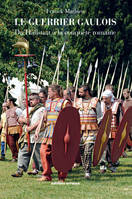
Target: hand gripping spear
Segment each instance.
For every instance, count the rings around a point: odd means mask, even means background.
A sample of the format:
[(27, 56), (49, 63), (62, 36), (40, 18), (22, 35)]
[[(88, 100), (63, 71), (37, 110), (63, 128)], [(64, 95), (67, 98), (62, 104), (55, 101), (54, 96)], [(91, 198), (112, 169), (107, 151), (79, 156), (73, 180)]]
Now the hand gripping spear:
[[(27, 58), (29, 57), (36, 56), (32, 54), (29, 54), (29, 43), (26, 39), (22, 38), (20, 39), (19, 39), (17, 43), (12, 46), (18, 48), (19, 48), (20, 54), (14, 55), (17, 57), (23, 57), (24, 59), (24, 69), (25, 85), (25, 89), (26, 105), (26, 110), (27, 122), (27, 126), (29, 126), (29, 119), (28, 104), (28, 100), (27, 85), (27, 75), (26, 68)], [(28, 150), (29, 152), (30, 150), (30, 135), (28, 132), (27, 134)], [(24, 48), (26, 50), (26, 54), (21, 54), (21, 48)]]

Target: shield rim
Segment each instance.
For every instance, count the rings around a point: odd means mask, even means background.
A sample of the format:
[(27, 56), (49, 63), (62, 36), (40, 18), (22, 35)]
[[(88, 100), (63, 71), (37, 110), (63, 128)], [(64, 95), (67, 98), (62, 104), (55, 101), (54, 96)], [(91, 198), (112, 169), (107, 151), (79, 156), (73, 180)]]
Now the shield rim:
[[(113, 143), (113, 145), (111, 153), (111, 157), (112, 163), (115, 163), (120, 157), (122, 153), (122, 151), (124, 147), (127, 142), (127, 141), (129, 134), (130, 128), (132, 125), (132, 123), (131, 118), (129, 114), (131, 114), (132, 112), (132, 106), (128, 108), (123, 117), (117, 130), (117, 133), (115, 139)], [(126, 134), (125, 138), (124, 138), (120, 147), (117, 148), (117, 146), (119, 146), (120, 138), (124, 129), (126, 122), (128, 122), (127, 128), (126, 131), (127, 131)]]
[[(71, 163), (70, 160), (66, 166), (65, 164), (65, 168), (62, 168), (61, 164), (57, 163), (56, 165), (56, 161), (55, 158), (57, 157), (58, 160), (58, 153), (55, 147), (55, 141), (56, 143), (55, 138), (56, 140), (55, 135), (55, 133), (53, 133), (52, 144), (52, 161), (55, 168), (57, 170), (60, 172), (68, 172), (72, 167), (75, 161), (76, 156), (77, 152), (77, 150), (76, 150), (76, 154), (74, 154), (74, 157), (71, 157)], [(74, 144), (73, 142), (74, 146), (76, 142), (76, 147), (77, 148), (79, 146), (80, 142), (80, 116), (77, 109), (73, 107), (65, 107), (59, 114), (58, 118), (55, 125), (54, 132), (56, 132), (58, 127), (59, 127), (59, 122), (61, 121), (60, 118), (62, 117), (62, 113), (64, 116), (64, 112), (68, 111), (68, 109), (72, 111), (72, 113), (74, 109), (74, 114), (77, 116), (78, 114), (78, 118), (76, 117), (76, 121), (78, 120), (78, 124), (76, 125), (78, 129), (78, 140), (72, 141), (75, 142)], [(64, 139), (65, 134), (65, 130), (64, 131), (63, 133), (64, 135), (62, 139)], [(64, 156), (63, 150), (62, 149), (61, 154), (63, 153)], [(67, 121), (65, 121), (65, 126), (67, 123)], [(63, 158), (67, 158), (66, 156)], [(62, 166), (64, 164), (63, 162)], [(70, 132), (72, 131), (71, 129)], [(61, 146), (63, 145), (62, 143)], [(70, 126), (69, 128), (71, 128)], [(67, 129), (65, 128), (63, 129)], [(74, 147), (75, 149), (75, 146)]]
[[(110, 132), (111, 128), (112, 111), (111, 109), (110, 109), (106, 111), (103, 118), (100, 126), (99, 129), (96, 139), (94, 147), (93, 160), (93, 166), (97, 166), (99, 162), (106, 147), (108, 142)], [(97, 158), (99, 154), (99, 151), (97, 154), (97, 150), (98, 152), (101, 146), (101, 142), (100, 139), (101, 141), (103, 134), (104, 130), (102, 126), (104, 126), (105, 129), (105, 123), (109, 115), (109, 118), (110, 116), (107, 130), (106, 136), (107, 135), (106, 139), (102, 147), (102, 150), (101, 150), (99, 158)], [(99, 143), (100, 142), (100, 145)]]

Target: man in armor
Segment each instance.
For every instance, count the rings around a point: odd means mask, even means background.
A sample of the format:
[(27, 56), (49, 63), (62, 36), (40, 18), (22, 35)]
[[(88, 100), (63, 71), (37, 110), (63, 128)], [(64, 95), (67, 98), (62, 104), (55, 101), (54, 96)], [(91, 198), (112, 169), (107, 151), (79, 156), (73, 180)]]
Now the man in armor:
[(88, 179), (91, 177), (91, 170), (92, 158), (92, 154), (96, 137), (98, 130), (98, 125), (100, 122), (102, 118), (102, 115), (100, 103), (98, 99), (99, 98), (93, 97), (91, 96), (89, 87), (87, 86), (89, 85), (82, 85), (79, 89), (79, 96), (82, 98), (78, 98), (75, 105), (78, 110), (79, 110), (81, 126), (81, 134), (80, 151), (82, 163), (85, 173), (85, 178)]
[[(52, 151), (51, 150), (52, 144), (52, 140), (54, 129), (55, 124), (57, 120), (59, 113), (64, 107), (71, 106), (71, 102), (62, 98), (62, 93), (63, 95), (62, 88), (58, 85), (50, 85), (48, 89), (48, 94), (49, 98), (46, 102), (45, 106), (46, 112), (46, 116), (44, 119), (46, 123), (46, 127), (47, 126), (44, 132), (43, 141), (41, 145), (40, 152), (41, 160), (43, 168), (43, 170), (42, 177), (37, 181), (50, 181), (52, 180), (51, 173), (52, 175), (51, 164), (52, 164), (51, 159), (51, 155)], [(58, 177), (60, 181), (64, 181), (67, 175), (67, 173), (62, 172), (58, 172)], [(36, 138), (38, 137), (38, 133), (36, 133)]]

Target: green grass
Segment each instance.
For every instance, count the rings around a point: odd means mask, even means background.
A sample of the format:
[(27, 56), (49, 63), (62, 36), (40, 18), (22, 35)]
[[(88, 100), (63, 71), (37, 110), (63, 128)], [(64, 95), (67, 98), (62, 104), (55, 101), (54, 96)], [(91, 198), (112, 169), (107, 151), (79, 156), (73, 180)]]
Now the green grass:
[(65, 184), (55, 184), (57, 181), (57, 172), (53, 169), (54, 174), (53, 175), (53, 179), (52, 183), (50, 182), (37, 182), (37, 176), (32, 176), (34, 177), (28, 176), (25, 172), (22, 178), (14, 178), (10, 175), (15, 172), (17, 167), (17, 163), (13, 163), (8, 160), (12, 158), (9, 150), (9, 148), (6, 155), (7, 161), (0, 161), (0, 199), (58, 199), (114, 199), (128, 199), (132, 198), (132, 152), (128, 152), (128, 158), (120, 158), (120, 165), (116, 173), (112, 173), (108, 170), (105, 174), (99, 174), (99, 167), (93, 168), (92, 171), (92, 176), (90, 180), (84, 180), (84, 173), (81, 167), (73, 170), (68, 176)]

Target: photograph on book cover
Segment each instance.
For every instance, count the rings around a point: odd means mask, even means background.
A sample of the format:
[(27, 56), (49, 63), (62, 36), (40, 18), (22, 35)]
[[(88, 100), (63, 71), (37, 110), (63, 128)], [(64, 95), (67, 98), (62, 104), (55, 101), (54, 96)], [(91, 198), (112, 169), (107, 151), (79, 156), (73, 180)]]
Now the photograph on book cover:
[[(130, 119), (132, 115), (131, 111), (132, 101), (132, 11), (131, 0), (48, 0), (22, 0), (0, 0), (0, 110), (0, 114), (3, 114), (5, 103), (8, 99), (16, 100), (17, 106), (24, 110), (27, 128), (27, 150), (30, 151), (33, 145), (30, 162), (31, 164), (38, 143), (34, 141), (39, 133), (31, 136), (31, 132), (35, 129), (41, 134), (43, 119), (45, 117), (49, 123), (45, 122), (43, 138), (40, 139), (50, 148), (43, 148), (40, 152), (43, 170), (43, 173), (35, 168), (31, 172), (27, 172), (30, 176), (23, 173), (27, 170), (28, 165), (23, 169), (18, 168), (17, 172), (13, 173), (17, 165), (11, 166), (9, 161), (4, 161), (10, 158), (12, 151), (9, 143), (6, 152), (2, 154), (3, 146), (1, 141), (1, 158), (3, 162), (0, 162), (2, 171), (0, 171), (1, 181), (3, 193), (5, 193), (5, 186), (2, 181), (6, 181), (8, 190), (5, 198), (40, 198), (44, 191), (46, 198), (86, 198), (90, 199), (97, 198), (124, 198), (127, 194), (127, 198), (131, 198), (131, 181), (132, 171), (130, 171), (130, 162), (129, 158), (118, 160), (122, 156), (129, 156), (125, 150), (132, 149), (132, 133), (129, 134), (131, 123)], [(37, 106), (33, 113), (44, 104), (46, 108), (46, 113), (43, 117), (39, 118), (40, 122), (32, 129), (30, 124), (32, 123), (29, 105), (35, 107), (33, 100), (37, 98), (38, 94), (42, 103)], [(51, 161), (48, 167), (50, 174), (45, 175), (43, 161), (47, 161), (43, 157), (45, 149), (51, 151), (51, 143), (52, 145), (52, 162), (58, 173), (53, 169), (53, 177), (51, 177)], [(64, 132), (63, 142), (58, 144), (58, 140)], [(16, 178), (11, 177), (22, 177), (23, 181), (15, 182)], [(40, 181), (52, 181), (52, 183), (41, 184)], [(65, 158), (67, 153), (71, 155), (70, 160)], [(14, 185), (16, 189), (16, 194), (11, 192)], [(23, 192), (15, 185), (18, 184), (25, 191)], [(76, 128), (76, 140), (73, 139), (73, 135)], [(73, 124), (74, 121), (79, 121), (75, 128)], [(107, 161), (105, 156), (104, 151), (108, 154)], [(80, 127), (82, 135), (80, 142)], [(0, 122), (0, 130), (2, 127), (2, 122)], [(17, 157), (11, 160), (17, 161)], [(45, 184), (47, 190), (43, 190)], [(102, 190), (103, 186), (107, 193)], [(107, 145), (109, 149), (105, 151)], [(9, 172), (5, 172), (6, 167)], [(41, 178), (36, 180), (36, 176)], [(80, 149), (77, 147), (80, 143)], [(65, 106), (73, 106), (76, 108), (70, 107)], [(76, 115), (75, 119), (72, 115)], [(127, 180), (128, 184), (124, 184)], [(70, 145), (77, 145), (74, 147)], [(69, 195), (65, 193), (68, 191)]]

